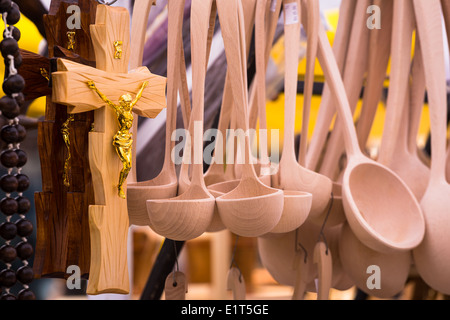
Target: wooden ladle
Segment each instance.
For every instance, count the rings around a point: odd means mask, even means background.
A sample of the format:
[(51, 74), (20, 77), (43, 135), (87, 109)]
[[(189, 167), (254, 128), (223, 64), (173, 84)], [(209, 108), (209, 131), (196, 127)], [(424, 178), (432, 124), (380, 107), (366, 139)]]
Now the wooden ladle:
[[(298, 53), (300, 42), (300, 1), (292, 0), (286, 0), (283, 2), (285, 17), (285, 62), (287, 66), (285, 69), (285, 116), (284, 139), (282, 154), (279, 165), (278, 180), (277, 186), (281, 189), (306, 192), (312, 194), (312, 203), (311, 210), (308, 218), (322, 215), (330, 201), (330, 197), (332, 189), (332, 181), (328, 178), (313, 171), (306, 169), (297, 162), (295, 151), (295, 117), (297, 86)], [(295, 10), (296, 14), (291, 19), (290, 12)]]
[[(170, 1), (168, 8), (169, 12), (168, 17), (168, 34), (167, 61), (168, 65), (167, 112), (164, 162), (160, 174), (155, 178), (148, 181), (128, 183), (127, 190), (127, 202), (130, 220), (130, 224), (139, 225), (149, 225), (146, 203), (147, 199), (164, 199), (176, 196), (178, 185), (178, 180), (174, 164), (171, 160), (171, 154), (174, 144), (171, 140), (172, 131), (176, 128), (177, 102), (177, 86), (176, 79), (178, 79), (177, 70), (177, 64), (180, 60), (181, 35), (184, 7), (184, 1)], [(145, 5), (149, 5), (150, 1)]]
[[(348, 163), (342, 181), (343, 199), (346, 217), (353, 231), (360, 241), (373, 250), (384, 252), (408, 251), (418, 246), (423, 239), (425, 230), (424, 218), (418, 202), (407, 186), (393, 171), (363, 155), (360, 150), (351, 112), (345, 92), (342, 80), (339, 75), (339, 69), (322, 25), (319, 35), (319, 59), (326, 78), (335, 97), (339, 115), (344, 125), (343, 131)], [(385, 199), (392, 199), (390, 202)]]
[(193, 78), (193, 107), (191, 115), (191, 124), (189, 129), (193, 142), (194, 160), (192, 166), (192, 180), (187, 190), (177, 197), (163, 200), (147, 200), (147, 207), (151, 228), (157, 233), (167, 238), (185, 241), (195, 238), (204, 233), (210, 224), (214, 213), (215, 198), (210, 194), (205, 185), (203, 175), (203, 130), (204, 94), (206, 70), (207, 43), (210, 15), (212, 11), (213, 1), (193, 0), (191, 7), (191, 35)]
[(450, 251), (447, 243), (450, 220), (449, 210), (450, 204), (450, 186), (446, 180), (446, 156), (447, 110), (446, 81), (444, 53), (441, 18), (440, 2), (436, 0), (424, 2), (413, 0), (418, 32), (420, 39), (424, 65), (426, 86), (428, 91), (429, 106), (432, 140), (432, 158), (429, 184), (425, 193), (420, 202), (426, 220), (426, 230), (423, 242), (412, 252), (416, 268), (422, 279), (432, 288), (444, 294), (450, 294), (450, 275), (448, 271), (450, 267)]
[[(223, 222), (231, 232), (241, 236), (254, 237), (262, 235), (273, 229), (280, 219), (283, 208), (283, 191), (268, 187), (260, 182), (250, 161), (250, 153), (249, 138), (246, 134), (244, 143), (245, 155), (245, 160), (242, 166), (242, 175), (239, 185), (230, 192), (219, 197), (216, 200), (220, 216)], [(232, 80), (232, 86), (236, 116), (240, 127), (244, 132), (248, 132), (248, 109), (246, 65), (243, 9), (241, 3), (236, 0), (221, 0), (217, 2), (228, 67)]]

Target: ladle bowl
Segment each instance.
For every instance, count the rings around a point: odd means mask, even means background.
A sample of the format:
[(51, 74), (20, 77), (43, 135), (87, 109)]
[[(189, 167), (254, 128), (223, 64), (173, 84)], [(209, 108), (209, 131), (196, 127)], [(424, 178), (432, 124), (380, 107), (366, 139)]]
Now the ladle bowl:
[(425, 221), (419, 203), (403, 181), (391, 170), (362, 156), (358, 160), (354, 159), (350, 161), (343, 177), (343, 202), (347, 220), (354, 233), (360, 241), (373, 250), (384, 253), (391, 253), (397, 251), (408, 251), (418, 246), (423, 239), (425, 231)]
[(147, 200), (146, 206), (150, 223), (148, 224), (154, 231), (160, 235), (173, 240), (182, 241), (190, 240), (198, 237), (204, 233), (210, 225), (214, 214), (215, 198), (207, 193), (201, 188), (192, 185), (189, 190), (177, 197), (169, 199), (165, 199)]
[(284, 200), (283, 211), (280, 219), (278, 223), (271, 231), (271, 233), (286, 233), (295, 230), (301, 226), (305, 222), (309, 215), (311, 209), (312, 201), (312, 195), (306, 192), (296, 191), (284, 190)]
[[(369, 249), (357, 238), (348, 224), (344, 224), (339, 241), (339, 253), (344, 271), (360, 290), (371, 296), (382, 298), (392, 298), (404, 289), (412, 262), (410, 252), (399, 252), (392, 254), (385, 254)], [(380, 276), (378, 280), (380, 286), (370, 289), (367, 284), (370, 283), (369, 278), (373, 271), (367, 268), (371, 266), (375, 266), (379, 267)], [(358, 259), (353, 258), (357, 255)]]
[(156, 178), (149, 181), (133, 183), (128, 183), (127, 188), (127, 207), (128, 205), (130, 224), (138, 226), (145, 226), (149, 223), (147, 210), (146, 207), (146, 201), (150, 199), (163, 199), (172, 198), (177, 195), (178, 181), (171, 179), (171, 175), (167, 175), (166, 178), (160, 175), (161, 179)]

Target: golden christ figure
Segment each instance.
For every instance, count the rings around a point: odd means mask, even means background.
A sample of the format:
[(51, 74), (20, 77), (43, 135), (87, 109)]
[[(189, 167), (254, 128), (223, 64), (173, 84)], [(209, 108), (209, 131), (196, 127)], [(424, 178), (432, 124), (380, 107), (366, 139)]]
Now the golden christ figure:
[(113, 139), (113, 144), (118, 155), (123, 165), (123, 168), (120, 173), (118, 188), (118, 193), (121, 198), (125, 199), (126, 197), (123, 189), (123, 185), (132, 167), (132, 133), (130, 132), (133, 122), (133, 117), (132, 110), (133, 108), (141, 97), (144, 90), (148, 86), (148, 81), (144, 82), (140, 90), (134, 100), (129, 93), (122, 95), (119, 100), (119, 104), (115, 104), (99, 91), (93, 81), (88, 81), (89, 88), (95, 91), (103, 101), (115, 110), (119, 126), (119, 130), (115, 135)]

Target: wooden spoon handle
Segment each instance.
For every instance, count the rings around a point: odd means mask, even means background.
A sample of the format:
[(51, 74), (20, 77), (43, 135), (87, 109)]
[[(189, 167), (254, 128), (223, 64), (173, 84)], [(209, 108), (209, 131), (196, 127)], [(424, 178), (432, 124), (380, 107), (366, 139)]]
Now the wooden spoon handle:
[(408, 145), (408, 150), (413, 154), (417, 153), (417, 136), (424, 104), (424, 100), (426, 89), (424, 70), (423, 63), (422, 51), (419, 37), (416, 36), (415, 52), (412, 67), (410, 101)]
[(300, 8), (299, 1), (295, 0), (283, 0), (284, 24), (285, 42), (285, 80), (284, 84), (285, 90), (285, 112), (284, 135), (283, 150), (281, 160), (281, 162), (287, 161), (292, 164), (292, 161), (296, 161), (295, 148), (295, 124), (296, 102), (297, 92), (298, 70), (299, 58), (298, 58), (300, 43)]
[[(151, 7), (154, 3), (154, 0), (136, 0), (134, 6), (131, 30), (131, 44), (132, 48), (129, 63), (130, 71), (142, 65), (143, 59), (145, 40), (145, 34), (147, 27), (147, 23)], [(137, 182), (136, 158), (137, 139), (135, 138), (132, 145), (132, 168), (127, 180), (130, 183)], [(138, 116), (133, 112), (134, 117), (132, 131), (133, 136), (137, 138), (138, 124)]]
[[(369, 43), (369, 30), (367, 27), (367, 21), (365, 13), (370, 4), (370, 0), (360, 0), (357, 4), (352, 28), (343, 77), (344, 84), (352, 113), (354, 113), (360, 96), (361, 90), (363, 86), (364, 74), (367, 68)], [(335, 170), (338, 165), (340, 157), (344, 150), (344, 146), (342, 140), (342, 125), (339, 115), (336, 118), (335, 125), (329, 140), (325, 157), (320, 170), (320, 173), (333, 179)]]
[(379, 6), (382, 13), (381, 20), (381, 29), (375, 29), (370, 31), (369, 57), (367, 77), (364, 92), (363, 103), (360, 116), (357, 125), (357, 133), (361, 149), (365, 148), (371, 131), (375, 115), (381, 98), (389, 60), (390, 56), (391, 45), (392, 25), (393, 1), (389, 0), (375, 0), (373, 4)]
[(307, 285), (307, 280), (309, 276), (309, 265), (306, 260), (304, 251), (300, 251), (295, 253), (294, 264), (294, 268), (296, 271), (296, 276), (294, 284), (294, 290), (292, 300), (303, 300), (305, 293)]
[(391, 69), (389, 91), (387, 103), (384, 129), (382, 139), (378, 161), (388, 167), (391, 163), (399, 137), (399, 129), (402, 118), (404, 115), (403, 111), (405, 107), (405, 98), (408, 91), (408, 86), (411, 62), (411, 43), (413, 28), (413, 12), (408, 0), (398, 0), (394, 2), (394, 11), (391, 50)]
[(319, 25), (321, 22), (319, 1), (311, 0), (303, 0), (303, 4), (306, 5), (306, 12), (308, 16), (308, 25), (306, 63), (305, 84), (303, 95), (304, 97), (301, 138), (299, 150), (299, 161), (300, 165), (305, 166), (308, 140), (309, 125), (311, 102), (313, 93), (314, 75), (316, 56), (317, 55), (318, 41)]
[[(328, 136), (331, 122), (336, 111), (332, 106), (334, 102), (333, 97), (328, 84), (326, 82), (325, 84), (318, 116), (316, 120), (316, 128), (310, 142), (307, 155), (306, 156), (306, 166), (308, 169), (315, 170), (319, 162), (323, 147)], [(333, 46), (333, 50), (338, 67), (338, 72), (343, 73), (345, 66), (345, 59), (347, 55), (348, 44), (350, 40), (350, 36), (352, 28), (354, 14), (357, 2), (356, 0), (342, 0), (340, 8), (340, 15)]]
[(431, 142), (432, 158), (430, 183), (445, 181), (446, 159), (447, 106), (446, 85), (445, 62), (443, 46), (443, 41), (440, 4), (439, 0), (432, 0), (425, 2), (418, 0), (413, 0), (418, 32), (420, 38), (424, 67), (426, 86), (428, 90), (428, 95), (430, 115), (431, 131), (433, 138)]

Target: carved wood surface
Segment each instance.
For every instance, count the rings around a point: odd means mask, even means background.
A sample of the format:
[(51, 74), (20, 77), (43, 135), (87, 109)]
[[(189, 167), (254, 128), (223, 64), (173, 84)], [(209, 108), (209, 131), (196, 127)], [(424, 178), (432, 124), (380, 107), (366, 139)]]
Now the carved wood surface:
[[(35, 194), (35, 199), (37, 222), (37, 238), (35, 259), (33, 268), (37, 277), (52, 277), (63, 278), (67, 277), (66, 270), (69, 265), (78, 265), (84, 278), (88, 278), (90, 262), (90, 244), (88, 214), (89, 205), (94, 203), (94, 195), (88, 157), (88, 134), (91, 128), (94, 117), (93, 112), (77, 114), (70, 126), (70, 136), (71, 168), (69, 173), (70, 181), (70, 187), (65, 187), (62, 178), (67, 151), (61, 132), (61, 126), (67, 119), (67, 107), (55, 104), (47, 95), (45, 119), (38, 124), (38, 144), (41, 163), (43, 191)], [(50, 60), (56, 57), (64, 57), (78, 62), (95, 66), (95, 56), (90, 37), (90, 24), (94, 24), (97, 1), (93, 0), (52, 0), (49, 13), (44, 18), (47, 37), (50, 61), (49, 67), (56, 64)], [(67, 12), (67, 7), (73, 4), (78, 4), (81, 10), (81, 29), (74, 30), (76, 43), (72, 52), (66, 49), (68, 42), (66, 21), (71, 14)], [(40, 83), (48, 88), (48, 84), (41, 76), (36, 64), (31, 66)], [(41, 92), (36, 84), (37, 91), (33, 91), (37, 96)], [(30, 79), (26, 78), (27, 84)]]

